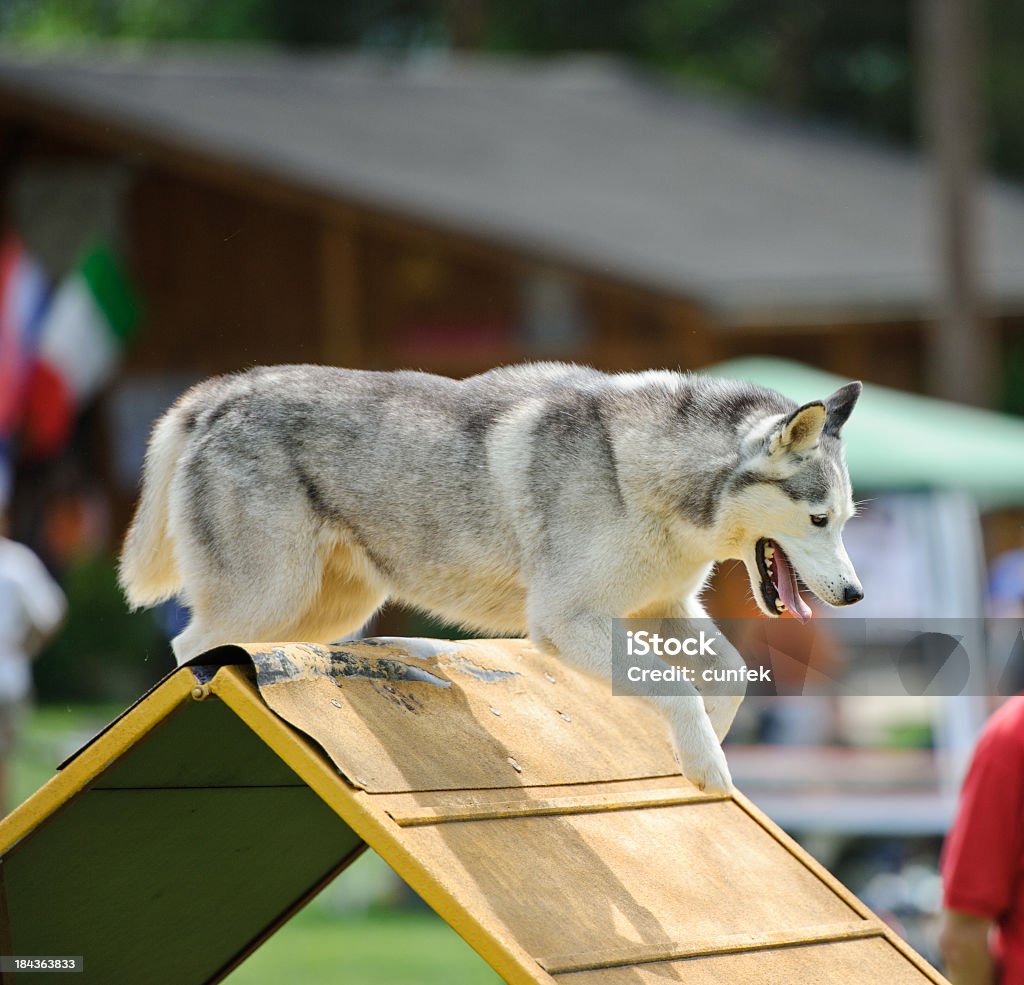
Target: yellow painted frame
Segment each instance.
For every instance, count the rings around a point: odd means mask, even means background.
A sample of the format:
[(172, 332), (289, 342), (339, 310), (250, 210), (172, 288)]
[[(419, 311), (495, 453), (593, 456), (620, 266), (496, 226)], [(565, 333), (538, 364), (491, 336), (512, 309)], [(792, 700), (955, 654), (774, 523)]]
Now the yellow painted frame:
[[(350, 787), (317, 748), (268, 708), (241, 666), (222, 666), (209, 683), (201, 683), (190, 668), (181, 668), (132, 706), (35, 793), (0, 822), (0, 857), (69, 804), (119, 758), (189, 700), (221, 699), (264, 742), (367, 844), (372, 844), (401, 877), (465, 939), (511, 985), (554, 981), (529, 954), (510, 939), (498, 940), (479, 920), (439, 885), (420, 861), (393, 836), (397, 828), (382, 808), (371, 805), (370, 796)], [(1, 946), (8, 937), (2, 871), (0, 863), (0, 953), (10, 953)], [(265, 939), (257, 938), (239, 961)], [(236, 962), (213, 981), (230, 971)]]
[(83, 791), (119, 757), (164, 721), (167, 717), (192, 696), (199, 683), (190, 668), (182, 668), (170, 676), (131, 707), (34, 794), (0, 821), (0, 857), (48, 818), (67, 805), (75, 796)]
[[(357, 789), (345, 781), (320, 747), (273, 712), (263, 700), (246, 666), (222, 666), (206, 683), (189, 667), (176, 671), (124, 713), (39, 790), (0, 823), (0, 856), (69, 805), (126, 752), (189, 701), (219, 700), (229, 707), (365, 844), (372, 845), (403, 879), (510, 984), (555, 983), (553, 974), (582, 969), (545, 961), (529, 954), (510, 932), (488, 925), (457, 898), (403, 839), (403, 827), (439, 821), (457, 821), (479, 816), (513, 816), (523, 812), (513, 804), (494, 803), (497, 813), (451, 815), (437, 819), (429, 808), (400, 818), (387, 810), (394, 798)], [(864, 920), (864, 924), (827, 928), (816, 935), (822, 939), (882, 937), (934, 985), (948, 985), (945, 979), (828, 872), (738, 792), (731, 799), (748, 815)], [(738, 935), (735, 940), (721, 939), (706, 951), (696, 944), (684, 954), (636, 953), (641, 962), (791, 945), (784, 935)], [(689, 802), (690, 797), (667, 797), (656, 790), (630, 793), (624, 801), (593, 805), (563, 804), (569, 814), (585, 810), (618, 810)], [(256, 938), (210, 981), (219, 981), (296, 911), (294, 907)], [(0, 863), (0, 954), (9, 938), (4, 904), (3, 867)], [(532, 814), (552, 813), (558, 801), (534, 803)], [(602, 967), (602, 955), (587, 955), (590, 967)], [(692, 800), (709, 799), (696, 793)]]
[(371, 804), (372, 796), (351, 787), (341, 779), (333, 766), (307, 739), (269, 711), (255, 687), (237, 666), (221, 668), (209, 686), (210, 692), (225, 702), (300, 778), (398, 873), (510, 985), (527, 985), (531, 983), (554, 983), (554, 979), (521, 947), (511, 938), (500, 939), (457, 900), (447, 893), (423, 864), (395, 835), (399, 828), (381, 807)]

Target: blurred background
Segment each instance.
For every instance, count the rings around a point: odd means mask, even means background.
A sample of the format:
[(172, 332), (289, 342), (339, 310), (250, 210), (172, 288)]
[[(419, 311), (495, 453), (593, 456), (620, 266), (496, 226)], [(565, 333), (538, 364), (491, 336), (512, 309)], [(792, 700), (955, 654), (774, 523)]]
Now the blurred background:
[[(70, 600), (65, 625), (34, 662), (35, 698), (11, 760), (10, 805), (30, 794), (66, 754), (173, 666), (167, 642), (186, 617), (177, 607), (129, 616), (116, 586), (114, 559), (134, 501), (149, 426), (183, 389), (205, 376), (262, 363), (308, 361), (375, 369), (410, 367), (461, 376), (523, 359), (570, 359), (608, 370), (678, 367), (752, 379), (807, 401), (854, 377), (869, 384), (847, 431), (851, 473), (861, 508), (846, 537), (868, 595), (855, 614), (869, 617), (1024, 616), (1024, 9), (1008, 0), (814, 2), (810, 0), (404, 0), (337, 4), (321, 0), (5, 0), (0, 10), (0, 486), (12, 538), (34, 548)], [(758, 699), (747, 703), (728, 752), (738, 784), (934, 961), (938, 854), (975, 735), (996, 702), (980, 697)], [(346, 969), (359, 982), (491, 981), (494, 977), (371, 856), (321, 897), (230, 978), (232, 982), (331, 981)], [(745, 576), (724, 565), (708, 600), (716, 616), (751, 614)], [(402, 635), (454, 632), (408, 613), (385, 610), (372, 631)]]

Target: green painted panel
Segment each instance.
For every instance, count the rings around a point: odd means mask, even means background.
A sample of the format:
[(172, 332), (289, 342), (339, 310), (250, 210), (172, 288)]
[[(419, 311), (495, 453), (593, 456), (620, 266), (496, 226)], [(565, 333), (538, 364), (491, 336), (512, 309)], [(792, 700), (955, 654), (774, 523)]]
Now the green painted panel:
[(122, 787), (191, 787), (303, 785), (295, 773), (224, 704), (215, 698), (202, 701), (187, 701), (146, 738), (124, 754), (94, 786), (98, 788)]
[[(12, 954), (84, 955), (86, 971), (72, 979), (79, 985), (187, 985), (204, 982), (360, 845), (358, 837), (306, 787), (261, 787), (243, 788), (92, 790), (75, 799), (8, 853), (1, 863), (9, 908)], [(69, 983), (67, 975), (32, 974), (33, 985)], [(205, 752), (212, 760), (231, 750), (214, 746)]]

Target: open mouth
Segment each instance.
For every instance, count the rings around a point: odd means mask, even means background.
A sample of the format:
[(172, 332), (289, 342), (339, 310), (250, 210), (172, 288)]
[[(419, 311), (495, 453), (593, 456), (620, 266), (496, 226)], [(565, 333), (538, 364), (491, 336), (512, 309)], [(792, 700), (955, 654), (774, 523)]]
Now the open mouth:
[(800, 595), (795, 570), (779, 544), (768, 538), (761, 538), (756, 545), (756, 560), (761, 582), (760, 586), (763, 600), (768, 611), (781, 614), (787, 610), (803, 622), (811, 618), (813, 612)]

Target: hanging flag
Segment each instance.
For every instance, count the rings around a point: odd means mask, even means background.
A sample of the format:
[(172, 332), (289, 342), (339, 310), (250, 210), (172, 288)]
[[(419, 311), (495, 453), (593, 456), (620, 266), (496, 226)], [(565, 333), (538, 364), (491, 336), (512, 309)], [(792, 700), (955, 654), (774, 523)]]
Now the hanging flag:
[(41, 265), (28, 253), (19, 237), (13, 233), (7, 233), (0, 244), (0, 510), (6, 508), (13, 484), (14, 434), (23, 418), (30, 377), (47, 300), (47, 281)]
[(59, 451), (69, 437), (77, 410), (98, 392), (115, 372), (124, 346), (134, 334), (139, 320), (139, 305), (136, 296), (110, 247), (102, 243), (89, 250), (56, 291), (42, 322), (38, 354), (33, 370), (26, 415), (25, 447), (30, 456), (43, 457)]
[(0, 441), (7, 442), (20, 422), (30, 367), (35, 357), (47, 296), (46, 278), (41, 265), (30, 256), (17, 234), (8, 233), (0, 244)]

